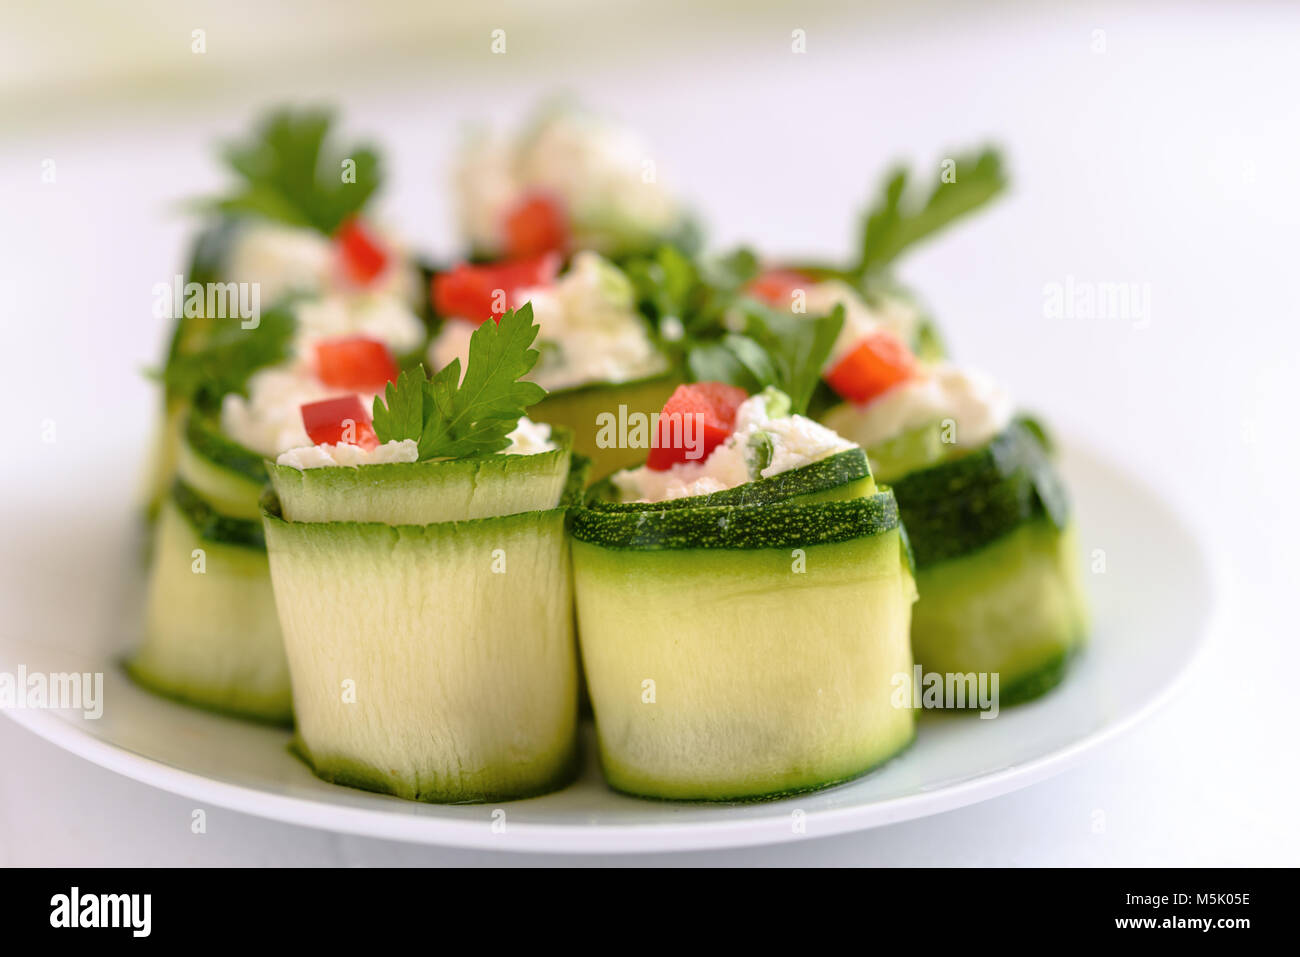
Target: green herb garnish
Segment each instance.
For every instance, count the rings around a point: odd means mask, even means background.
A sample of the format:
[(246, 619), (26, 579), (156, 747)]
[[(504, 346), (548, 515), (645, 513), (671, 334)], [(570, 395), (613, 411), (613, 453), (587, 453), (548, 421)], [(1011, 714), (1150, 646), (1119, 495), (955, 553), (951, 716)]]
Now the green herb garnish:
[(473, 454), (498, 452), (510, 445), (508, 437), (528, 408), (547, 395), (541, 386), (520, 379), (535, 366), (540, 354), (531, 347), (541, 327), (534, 322), (531, 302), (520, 308), (506, 313), (498, 322), (484, 321), (471, 336), (463, 382), (458, 358), (427, 379), (423, 366), (402, 373), (373, 404), (373, 427), (380, 442), (411, 439), (418, 443), (419, 459), (457, 458)]
[(327, 147), (333, 116), (328, 110), (283, 110), (268, 114), (249, 139), (226, 146), (222, 156), (241, 181), (230, 195), (214, 198), (207, 204), (226, 214), (251, 214), (332, 235), (347, 218), (360, 210), (380, 186), (381, 176), (378, 154), (367, 144), (355, 144), (347, 149)]
[(863, 215), (858, 262), (852, 271), (858, 278), (893, 261), (903, 250), (989, 202), (1006, 188), (1007, 180), (1000, 154), (991, 147), (980, 152), (958, 155), (953, 162), (954, 181), (946, 182), (941, 178), (924, 201), (907, 190), (910, 173), (905, 167), (897, 167), (886, 176), (882, 197)]
[(804, 414), (820, 378), (821, 372), (844, 322), (844, 308), (837, 305), (829, 315), (817, 317), (793, 315), (747, 299), (738, 302), (745, 324), (744, 333), (726, 333), (719, 340), (692, 345), (687, 354), (687, 368), (696, 381), (722, 381), (742, 387), (752, 394), (772, 385), (790, 397), (790, 412)]
[(761, 474), (771, 463), (774, 453), (774, 447), (771, 436), (768, 432), (760, 430), (753, 433), (748, 441), (746, 459), (749, 477), (752, 482), (761, 478)]

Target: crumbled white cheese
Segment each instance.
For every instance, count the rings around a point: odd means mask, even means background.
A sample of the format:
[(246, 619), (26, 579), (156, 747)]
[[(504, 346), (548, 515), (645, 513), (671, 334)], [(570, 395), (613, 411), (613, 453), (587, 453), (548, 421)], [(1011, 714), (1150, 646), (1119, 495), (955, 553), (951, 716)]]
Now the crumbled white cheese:
[[(756, 477), (767, 478), (806, 465), (850, 448), (854, 445), (831, 430), (801, 415), (771, 414), (772, 390), (748, 398), (739, 408), (733, 434), (715, 449), (704, 461), (678, 463), (663, 471), (652, 470), (645, 466), (616, 473), (612, 479), (625, 501), (655, 502), (715, 492), (745, 484)], [(756, 472), (753, 444), (759, 434), (765, 432), (772, 451), (770, 463)]]
[(247, 397), (233, 392), (222, 397), (221, 424), (223, 432), (237, 442), (263, 455), (275, 455), (285, 450), (311, 444), (302, 422), (300, 408), (302, 404), (338, 396), (341, 390), (328, 388), (318, 380), (304, 361), (260, 370), (252, 375), (247, 384)]
[(329, 238), (315, 230), (270, 223), (256, 222), (241, 229), (233, 240), (224, 270), (231, 281), (258, 283), (261, 304), (268, 307), (290, 293), (329, 294), (334, 293), (360, 297), (391, 298), (399, 304), (410, 306), (419, 303), (423, 290), (418, 272), (397, 240), (384, 231), (378, 234), (389, 256), (389, 264), (385, 271), (362, 289), (352, 286), (344, 277), (337, 248)]
[(955, 423), (955, 445), (965, 448), (979, 447), (1008, 426), (1014, 414), (1014, 406), (1009, 396), (995, 380), (985, 374), (943, 362), (926, 368), (921, 376), (893, 388), (862, 406), (844, 404), (827, 415), (827, 423), (866, 449), (913, 429), (948, 418)]
[[(393, 440), (369, 450), (347, 443), (311, 445), (309, 439), (302, 444), (288, 449), (277, 456), (277, 464), (302, 469), (336, 466), (354, 466), (380, 464), (409, 463), (418, 461), (418, 445), (413, 439)], [(551, 426), (544, 423), (536, 423), (525, 417), (521, 417), (515, 430), (508, 434), (511, 443), (501, 454), (529, 455), (552, 451), (559, 447), (551, 440)]]
[(455, 183), (461, 229), (475, 248), (490, 252), (502, 249), (505, 218), (514, 205), (532, 191), (553, 196), (563, 203), (577, 247), (607, 251), (631, 240), (638, 241), (670, 231), (682, 216), (681, 208), (662, 186), (650, 154), (638, 138), (625, 129), (604, 124), (583, 113), (556, 109), (531, 126), (525, 135), (512, 142), (506, 137), (477, 134), (466, 146), (458, 162)]
[(515, 429), (506, 436), (511, 443), (502, 453), (507, 454), (531, 455), (554, 450), (558, 448), (551, 440), (552, 430), (550, 425), (543, 423), (535, 423), (526, 416), (520, 418)]
[(261, 222), (244, 227), (235, 237), (226, 264), (226, 276), (233, 281), (259, 284), (260, 301), (268, 307), (291, 292), (315, 292), (327, 286), (335, 270), (335, 251), (329, 239), (315, 230)]
[(384, 342), (394, 354), (403, 354), (419, 348), (424, 339), (424, 327), (418, 316), (400, 299), (392, 295), (375, 293), (325, 295), (297, 303), (295, 310), (296, 321), (295, 350), (303, 354), (308, 354), (310, 345), (319, 340), (347, 336), (363, 335)]
[(346, 443), (311, 445), (293, 448), (280, 454), (276, 460), (278, 465), (290, 466), (301, 470), (322, 467), (345, 466), (352, 467), (381, 464), (410, 463), (418, 461), (418, 446), (413, 439), (390, 441), (369, 450), (356, 445)]
[[(530, 301), (540, 330), (536, 345), (542, 356), (527, 378), (552, 391), (598, 382), (624, 382), (657, 374), (667, 369), (667, 361), (654, 345), (637, 310), (633, 288), (622, 271), (594, 253), (584, 252), (575, 255), (571, 269), (551, 286), (519, 290), (507, 304), (512, 309)], [(429, 364), (438, 369), (459, 357), (463, 373), (467, 363), (470, 338), (478, 323), (454, 320), (446, 322), (429, 347)]]

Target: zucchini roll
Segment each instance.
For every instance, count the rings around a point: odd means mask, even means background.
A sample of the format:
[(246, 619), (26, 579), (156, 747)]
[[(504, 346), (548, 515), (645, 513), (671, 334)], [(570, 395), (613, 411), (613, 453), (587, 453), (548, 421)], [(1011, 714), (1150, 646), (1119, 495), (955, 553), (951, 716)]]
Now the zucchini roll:
[(575, 771), (578, 682), (566, 505), (586, 476), (573, 466), (569, 433), (518, 419), (520, 409), (542, 396), (539, 386), (514, 381), (537, 357), (528, 346), (537, 332), (527, 308), (476, 330), (463, 383), (457, 361), (428, 381), (421, 369), (404, 373), (375, 404), (373, 424), (359, 404), (319, 411), (303, 410), (329, 438), (353, 426), (352, 442), (323, 442), (282, 454), (269, 468), (272, 486), (263, 510), (272, 579), (291, 677), (299, 753), (325, 780), (428, 802), (498, 801), (541, 793), (567, 784)]
[[(572, 523), (574, 577), (580, 641), (605, 776), (613, 788), (637, 795), (681, 800), (741, 800), (767, 798), (828, 786), (861, 775), (901, 751), (914, 736), (914, 714), (891, 697), (894, 679), (912, 669), (908, 629), (915, 592), (894, 496), (875, 486), (863, 451), (789, 410), (788, 399), (771, 388), (749, 400), (732, 387), (704, 383), (679, 388), (660, 417), (660, 440), (647, 465), (598, 484)], [(698, 413), (703, 418), (701, 458), (691, 463), (671, 441), (672, 423)]]
[(237, 323), (210, 333), (218, 338), (183, 366), (194, 379), (195, 402), (182, 410), (173, 482), (154, 530), (144, 639), (127, 664), (129, 672), (144, 686), (186, 702), (243, 717), (280, 724), (292, 723), (290, 683), (268, 568), (259, 501), (267, 476), (263, 458), (312, 441), (300, 409), (306, 404), (368, 400), (399, 374), (394, 352), (410, 351), (424, 342), (420, 321), (408, 312), (352, 308), (350, 297), (303, 298), (263, 314), (257, 328), (241, 329)]
[(1079, 575), (1077, 547), (1065, 488), (1054, 466), (1043, 430), (1031, 420), (1013, 417), (1009, 400), (995, 383), (976, 373), (943, 364), (909, 371), (904, 380), (865, 403), (832, 408), (823, 421), (868, 446), (874, 474), (893, 486), (915, 555), (919, 598), (912, 620), (913, 650), (919, 665), (928, 672), (998, 674), (1000, 703), (1009, 705), (1039, 695), (1059, 682), (1072, 655), (1083, 645), (1087, 630), (1086, 608)]

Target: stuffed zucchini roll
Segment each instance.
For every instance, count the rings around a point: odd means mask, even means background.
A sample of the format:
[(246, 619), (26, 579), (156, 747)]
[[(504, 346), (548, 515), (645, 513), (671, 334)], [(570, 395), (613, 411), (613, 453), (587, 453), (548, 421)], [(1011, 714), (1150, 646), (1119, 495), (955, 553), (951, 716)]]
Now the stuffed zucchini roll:
[(457, 165), (454, 188), (462, 234), (476, 258), (526, 258), (550, 251), (571, 252), (591, 250), (613, 257), (650, 249), (662, 241), (691, 246), (695, 241), (695, 229), (683, 207), (662, 184), (650, 153), (635, 134), (580, 110), (558, 105), (543, 109), (517, 137), (507, 137), (480, 130), (467, 142)]
[[(156, 525), (149, 580), (144, 641), (127, 663), (130, 673), (143, 685), (186, 702), (245, 717), (288, 725), (292, 718), (288, 671), (269, 578), (259, 501), (267, 477), (263, 457), (310, 443), (320, 424), (302, 419), (302, 405), (369, 401), (399, 374), (393, 352), (422, 340), (419, 321), (370, 323), (366, 315), (346, 313), (340, 322), (322, 321), (334, 311), (330, 297), (300, 300), (266, 314), (257, 329), (227, 331), (229, 348), (212, 348), (200, 354), (212, 371), (184, 418), (176, 462), (177, 477), (162, 504), (161, 521)], [(264, 368), (249, 367), (281, 355), (286, 357)]]
[(374, 224), (365, 208), (381, 184), (380, 162), (373, 150), (362, 144), (335, 143), (327, 112), (282, 110), (268, 115), (247, 138), (224, 152), (236, 180), (228, 194), (203, 203), (209, 219), (195, 241), (184, 276), (155, 289), (155, 315), (173, 321), (162, 374), (164, 407), (150, 467), (147, 494), (152, 513), (171, 485), (186, 415), (196, 400), (217, 399), (241, 385), (228, 383), (229, 368), (239, 369), (267, 313), (295, 296), (310, 298), (315, 305), (299, 318), (322, 338), (363, 330), (384, 340), (401, 355), (420, 348), (427, 337), (423, 321), (425, 281), (407, 249), (393, 233)]
[(893, 495), (875, 486), (863, 450), (791, 410), (788, 396), (771, 388), (751, 398), (732, 386), (704, 383), (678, 388), (658, 419), (658, 440), (646, 465), (600, 482), (573, 521), (573, 561), (580, 642), (605, 776), (613, 788), (637, 795), (684, 800), (739, 800), (765, 798), (828, 786), (863, 774), (903, 749), (914, 735), (913, 711), (893, 706), (891, 682), (912, 667), (907, 631), (915, 592)]
[(1010, 704), (1036, 696), (1054, 686), (1086, 636), (1087, 615), (1079, 577), (1077, 549), (1067, 498), (1042, 429), (1030, 420), (1014, 418), (1010, 399), (985, 376), (944, 363), (923, 368), (893, 344), (882, 348), (868, 341), (856, 361), (853, 384), (844, 391), (866, 400), (842, 404), (823, 416), (824, 423), (867, 447), (875, 475), (893, 486), (915, 555), (919, 599), (912, 618), (913, 649), (919, 666), (934, 673), (998, 673), (1001, 703)]
[(583, 476), (572, 472), (570, 438), (522, 416), (544, 393), (537, 384), (517, 381), (538, 359), (529, 307), (475, 329), (463, 383), (457, 359), (428, 381), (421, 369), (404, 373), (374, 405), (373, 424), (358, 402), (331, 410), (335, 439), (283, 453), (269, 469), (274, 490), (263, 510), (270, 567), (291, 677), (299, 751), (320, 778), (433, 803), (502, 800), (540, 793), (566, 784), (575, 769), (578, 679), (565, 499)]
[(633, 287), (622, 270), (593, 252), (579, 252), (562, 275), (558, 255), (550, 254), (532, 259), (491, 264), (462, 264), (432, 279), (434, 307), (445, 320), (429, 347), (429, 363), (438, 369), (454, 359), (464, 360), (473, 331), (484, 321), (529, 301), (541, 330), (539, 338), (540, 359), (528, 377), (545, 388), (548, 394), (532, 413), (541, 420), (573, 430), (575, 451), (592, 460), (592, 475), (600, 476), (635, 463), (645, 452), (601, 438), (602, 416), (643, 417), (658, 412), (678, 381), (638, 311)]

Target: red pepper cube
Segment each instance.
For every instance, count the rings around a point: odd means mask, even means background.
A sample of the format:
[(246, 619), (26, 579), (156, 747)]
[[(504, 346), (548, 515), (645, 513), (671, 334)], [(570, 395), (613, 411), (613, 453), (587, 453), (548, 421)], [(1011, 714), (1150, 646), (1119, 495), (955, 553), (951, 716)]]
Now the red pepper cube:
[(792, 309), (794, 293), (799, 290), (805, 290), (814, 283), (811, 278), (795, 270), (783, 269), (770, 269), (759, 275), (746, 286), (747, 293), (771, 306), (788, 310)]
[(388, 382), (395, 381), (399, 373), (398, 367), (386, 345), (378, 340), (363, 336), (352, 336), (319, 341), (315, 346), (317, 373), (319, 379), (327, 386), (356, 392), (380, 392)]
[(896, 335), (888, 330), (879, 329), (872, 332), (838, 362), (825, 376), (826, 381), (842, 397), (855, 403), (866, 403), (916, 375), (916, 362), (910, 351)]
[(551, 284), (558, 273), (562, 258), (554, 252), (528, 259), (479, 265), (463, 263), (446, 272), (434, 275), (431, 285), (432, 302), (438, 315), (449, 318), (454, 317), (480, 324), (490, 318), (498, 318), (510, 308), (515, 295), (520, 289)]
[(389, 256), (384, 247), (356, 217), (351, 217), (341, 225), (334, 236), (345, 276), (353, 283), (364, 286), (373, 282), (387, 267)]
[(511, 258), (520, 259), (539, 256), (549, 252), (564, 252), (569, 244), (569, 227), (565, 211), (558, 201), (546, 194), (533, 193), (526, 196), (510, 209), (506, 216), (504, 226), (506, 251)]
[(355, 445), (367, 450), (375, 449), (379, 444), (371, 423), (371, 418), (356, 394), (302, 404), (300, 411), (306, 432), (313, 443), (337, 445), (341, 443)]
[(678, 386), (665, 405), (660, 415), (655, 443), (647, 458), (647, 468), (663, 472), (678, 463), (703, 461), (732, 434), (738, 407), (748, 398), (744, 390), (724, 383), (705, 382)]

